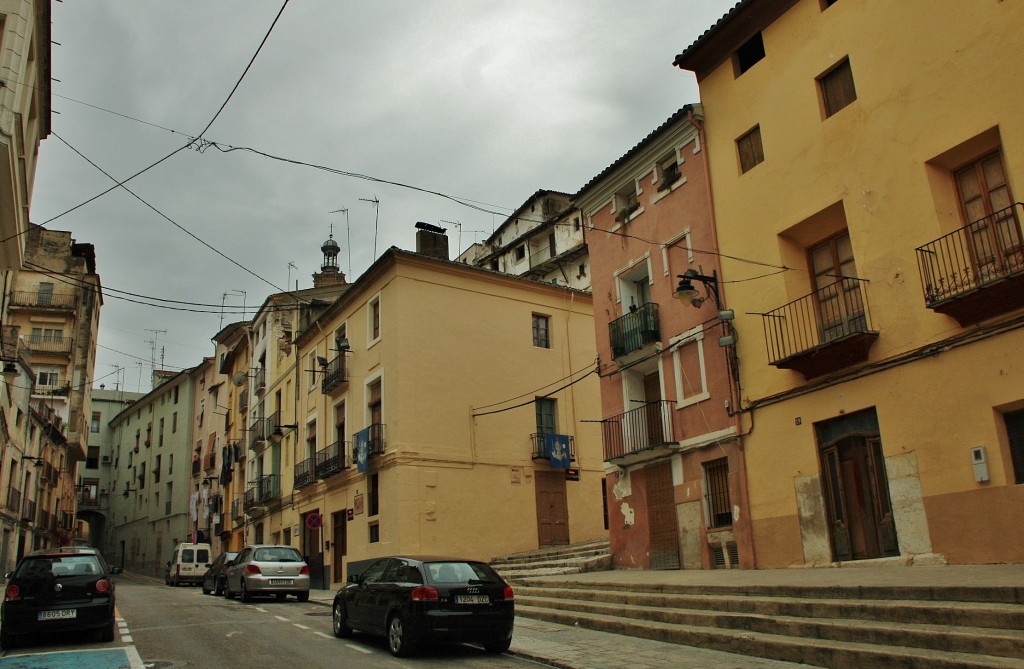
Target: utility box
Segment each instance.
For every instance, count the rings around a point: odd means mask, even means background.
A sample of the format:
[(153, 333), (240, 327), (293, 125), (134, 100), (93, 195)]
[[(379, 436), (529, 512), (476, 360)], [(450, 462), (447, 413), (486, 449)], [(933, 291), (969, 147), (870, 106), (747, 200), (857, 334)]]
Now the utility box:
[(971, 447), (971, 454), (975, 478), (976, 482), (989, 482), (989, 473), (987, 461), (986, 450), (984, 446)]

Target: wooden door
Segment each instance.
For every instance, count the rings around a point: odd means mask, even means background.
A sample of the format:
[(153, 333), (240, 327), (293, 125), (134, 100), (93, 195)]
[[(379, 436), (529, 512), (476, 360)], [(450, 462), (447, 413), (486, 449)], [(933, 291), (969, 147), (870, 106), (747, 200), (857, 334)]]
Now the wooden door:
[(568, 516), (565, 475), (563, 471), (534, 471), (535, 481), (538, 535), (539, 546), (560, 545), (569, 544)]
[(680, 569), (678, 525), (674, 495), (671, 462), (663, 461), (644, 468), (650, 537), (651, 569)]
[(646, 437), (646, 445), (650, 446), (666, 442), (661, 412), (661, 399), (660, 378), (658, 372), (644, 376), (643, 380), (644, 386)]
[(322, 527), (310, 528), (306, 518), (312, 515), (318, 513), (318, 509), (302, 515), (302, 552), (309, 567), (310, 573), (310, 589), (327, 589), (329, 585), (325, 583), (324, 556), (321, 535)]
[(347, 510), (343, 509), (332, 514), (332, 561), (333, 579), (334, 583), (345, 583), (344, 564), (344, 559), (347, 554)]
[(970, 249), (973, 256), (974, 283), (981, 283), (1004, 274), (1008, 268), (1019, 268), (1021, 264), (1022, 239), (1020, 225), (1012, 210), (1013, 201), (1004, 172), (1001, 153), (997, 151), (959, 169), (955, 175), (962, 212), (970, 231), (971, 244)]

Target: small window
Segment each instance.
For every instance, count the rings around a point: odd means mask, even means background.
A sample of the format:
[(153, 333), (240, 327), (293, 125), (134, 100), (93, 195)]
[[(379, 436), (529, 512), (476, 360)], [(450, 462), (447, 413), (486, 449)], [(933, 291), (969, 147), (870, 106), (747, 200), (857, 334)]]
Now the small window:
[(736, 76), (743, 74), (755, 64), (765, 57), (765, 51), (761, 33), (759, 31), (737, 49), (735, 53), (735, 60)]
[(616, 209), (616, 215), (615, 220), (621, 223), (625, 223), (629, 221), (632, 215), (639, 207), (639, 203), (635, 181), (630, 181), (614, 195), (614, 205)]
[(533, 346), (537, 347), (546, 348), (550, 348), (550, 337), (549, 332), (550, 318), (544, 315), (534, 314), (532, 318)]
[(739, 156), (741, 171), (745, 173), (757, 165), (764, 161), (764, 155), (759, 126), (755, 126), (752, 130), (736, 140)]
[(660, 191), (670, 190), (673, 184), (680, 179), (681, 175), (678, 163), (674, 151), (670, 154), (658, 162), (658, 169), (659, 183), (657, 189)]
[(525, 245), (519, 245), (515, 250), (515, 259), (518, 261), (525, 259), (526, 254), (526, 250)]
[(728, 458), (721, 458), (707, 462), (703, 465), (705, 478), (705, 492), (708, 515), (708, 528), (714, 528), (732, 526), (732, 515), (728, 481)]
[(99, 412), (92, 412), (91, 426), (90, 428), (92, 433), (100, 433), (101, 413)]
[(376, 298), (371, 301), (369, 308), (370, 312), (370, 329), (371, 341), (374, 341), (380, 338), (380, 318), (381, 314), (380, 307), (380, 302), (379, 298)]
[(369, 525), (369, 543), (376, 543), (380, 542), (380, 529), (378, 523), (374, 523)]
[(830, 117), (857, 99), (851, 67), (848, 59), (845, 60), (818, 79), (826, 117)]

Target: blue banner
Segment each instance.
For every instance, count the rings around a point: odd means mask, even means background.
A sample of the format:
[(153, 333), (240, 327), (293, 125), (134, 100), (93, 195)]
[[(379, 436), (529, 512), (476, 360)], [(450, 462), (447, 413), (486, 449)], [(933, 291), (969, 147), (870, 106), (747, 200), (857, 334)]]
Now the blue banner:
[(365, 473), (368, 467), (370, 432), (370, 428), (368, 427), (355, 434), (355, 443), (357, 471), (361, 473)]
[(550, 466), (557, 469), (568, 469), (570, 465), (570, 443), (568, 435), (556, 434), (544, 434), (545, 442), (545, 446), (549, 460)]

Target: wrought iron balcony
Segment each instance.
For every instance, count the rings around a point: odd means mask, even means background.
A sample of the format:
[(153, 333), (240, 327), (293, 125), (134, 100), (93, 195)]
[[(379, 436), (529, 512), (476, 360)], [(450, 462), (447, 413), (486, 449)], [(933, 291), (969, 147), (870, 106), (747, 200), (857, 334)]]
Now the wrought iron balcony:
[(21, 507), (21, 491), (16, 488), (11, 488), (7, 493), (7, 508), (16, 513), (18, 512), (18, 508)]
[(1020, 220), (1024, 211), (1024, 204), (1018, 203), (972, 223), (916, 249), (926, 307), (954, 318), (963, 326), (1024, 307), (1024, 256)]
[(36, 520), (36, 501), (27, 499), (23, 502), (22, 515), (22, 520), (34, 523)]
[(260, 418), (250, 424), (249, 433), (249, 449), (254, 451), (263, 446), (267, 438), (267, 419)]
[[(546, 439), (547, 435), (543, 433), (535, 433), (530, 435), (532, 448), (532, 459), (537, 460), (547, 460), (550, 456)], [(572, 462), (576, 461), (575, 450), (574, 437), (570, 435), (557, 435), (566, 437), (569, 445), (569, 461)]]
[(832, 372), (867, 359), (868, 351), (879, 335), (872, 328), (866, 298), (866, 280), (844, 277), (825, 287), (762, 315), (768, 355), (769, 364), (781, 369), (794, 369), (808, 379)]
[(315, 473), (317, 479), (325, 479), (348, 468), (349, 464), (348, 460), (349, 446), (347, 442), (337, 441), (323, 449), (317, 451), (316, 456)]
[(244, 519), (243, 506), (243, 499), (233, 499), (231, 506), (231, 516), (233, 520), (237, 521), (241, 521)]
[(261, 367), (256, 370), (254, 377), (254, 390), (256, 395), (262, 396), (266, 388), (266, 368)]
[(327, 364), (322, 371), (321, 392), (325, 394), (339, 388), (349, 380), (349, 372), (345, 353), (341, 353)]
[(255, 506), (267, 503), (280, 498), (280, 493), (279, 476), (271, 474), (262, 476), (249, 484), (251, 486), (246, 490), (245, 497), (245, 507), (247, 510)]
[(660, 328), (658, 312), (658, 305), (654, 303), (647, 303), (613, 321), (609, 325), (609, 333), (613, 356), (617, 358), (627, 355), (648, 345), (660, 341)]
[(667, 400), (657, 400), (601, 421), (604, 452), (604, 459), (609, 462), (627, 464), (644, 460), (659, 447), (671, 446), (678, 443), (675, 434), (673, 402)]
[(11, 306), (53, 309), (67, 309), (74, 310), (79, 301), (74, 293), (54, 293), (46, 291), (11, 291)]
[(311, 484), (316, 480), (315, 473), (315, 458), (307, 458), (296, 463), (294, 471), (294, 488), (299, 489), (307, 486)]

